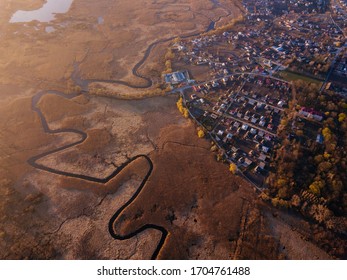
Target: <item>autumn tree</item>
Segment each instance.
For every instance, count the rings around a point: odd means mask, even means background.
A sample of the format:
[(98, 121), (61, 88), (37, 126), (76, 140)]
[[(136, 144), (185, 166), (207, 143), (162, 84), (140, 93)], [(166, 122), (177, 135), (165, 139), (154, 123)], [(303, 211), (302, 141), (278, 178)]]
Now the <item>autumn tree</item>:
[(340, 123), (344, 121), (346, 118), (346, 114), (344, 113), (340, 113), (338, 116), (338, 120)]
[(210, 149), (211, 152), (214, 152), (218, 150), (218, 147), (214, 144), (213, 144)]
[(323, 136), (325, 141), (327, 142), (332, 138), (332, 134), (331, 130), (327, 127), (325, 127), (322, 131)]
[(169, 61), (173, 60), (175, 56), (171, 49), (172, 48), (168, 49), (167, 53), (165, 54), (165, 58), (168, 62), (169, 59)]
[(199, 138), (204, 138), (205, 136), (205, 132), (200, 128), (199, 128), (197, 133)]
[(237, 170), (237, 168), (236, 164), (232, 163), (230, 163), (229, 170), (232, 174), (236, 174)]
[(325, 222), (332, 216), (332, 212), (325, 206), (320, 204), (317, 205), (315, 204), (311, 206), (310, 212), (311, 216), (318, 222), (321, 223)]
[(325, 185), (325, 183), (321, 180), (316, 180), (318, 181), (314, 181), (309, 187), (309, 190), (314, 194), (318, 196), (320, 196), (322, 188), (323, 189)]
[(185, 118), (188, 118), (189, 117), (189, 113), (188, 109), (184, 107), (183, 102), (183, 100), (181, 96), (178, 101), (176, 103), (178, 109)]

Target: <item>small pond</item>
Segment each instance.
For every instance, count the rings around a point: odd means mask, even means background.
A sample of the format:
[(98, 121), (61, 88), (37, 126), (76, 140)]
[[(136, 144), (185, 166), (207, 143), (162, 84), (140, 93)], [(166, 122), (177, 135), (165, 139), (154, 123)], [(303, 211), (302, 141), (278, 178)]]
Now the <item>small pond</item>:
[(42, 22), (49, 22), (55, 19), (55, 14), (64, 13), (66, 13), (69, 9), (73, 1), (74, 0), (48, 0), (42, 7), (36, 10), (27, 11), (19, 10), (14, 13), (10, 20), (10, 23), (23, 22), (30, 22), (34, 20), (36, 20)]

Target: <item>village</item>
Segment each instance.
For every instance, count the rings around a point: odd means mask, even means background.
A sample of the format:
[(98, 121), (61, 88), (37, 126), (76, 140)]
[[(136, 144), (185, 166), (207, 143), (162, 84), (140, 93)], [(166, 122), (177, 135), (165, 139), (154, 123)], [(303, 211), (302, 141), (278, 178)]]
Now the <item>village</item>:
[(247, 10), (257, 12), (249, 12), (245, 17), (243, 23), (238, 25), (237, 30), (227, 30), (223, 33), (209, 34), (189, 40), (183, 40), (174, 44), (173, 49), (178, 52), (180, 60), (185, 64), (200, 66), (208, 65), (211, 77), (215, 78), (225, 76), (231, 71), (249, 71), (260, 65), (272, 72), (288, 68), (309, 77), (319, 80), (324, 80), (328, 69), (333, 61), (338, 50), (344, 48), (345, 38), (343, 30), (347, 25), (345, 18), (341, 15), (332, 16), (327, 14), (319, 13), (307, 13), (313, 9), (307, 2), (302, 8), (302, 13), (288, 13), (288, 11), (281, 11), (280, 15), (275, 16), (271, 8), (275, 2), (267, 3), (269, 1), (245, 1), (244, 4)]
[[(287, 105), (291, 92), (290, 84), (281, 80), (268, 77), (267, 78), (261, 75), (242, 74), (240, 75), (234, 75), (227, 79), (224, 78), (218, 82), (207, 83), (198, 87), (194, 87), (196, 93), (184, 92), (184, 98), (186, 101), (186, 105), (192, 115), (208, 132), (211, 137), (223, 153), (226, 161), (234, 163), (248, 177), (259, 186), (263, 185), (264, 178), (266, 177), (273, 148), (278, 142), (277, 131), (280, 124), (282, 112)], [(273, 95), (268, 93), (274, 91)]]
[[(165, 74), (165, 81), (172, 91), (181, 93), (184, 106), (188, 109), (189, 114), (214, 142), (213, 150), (219, 150), (218, 158), (236, 166), (238, 171), (258, 188), (263, 189), (267, 187), (266, 179), (273, 168), (272, 160), (284, 139), (299, 141), (304, 148), (323, 144), (324, 138), (322, 133), (323, 123), (327, 118), (326, 112), (311, 106), (300, 106), (296, 104), (296, 91), (293, 85), (297, 80), (302, 80), (324, 90), (333, 90), (334, 94), (344, 98), (347, 90), (346, 45), (344, 31), (346, 27), (345, 15), (339, 10), (335, 12), (337, 4), (328, 12), (328, 3), (324, 1), (289, 1), (245, 0), (243, 3), (247, 13), (241, 22), (236, 22), (236, 27), (209, 33), (189, 40), (176, 40), (171, 47), (175, 57), (173, 64), (178, 71)], [(290, 122), (287, 115), (291, 115)]]

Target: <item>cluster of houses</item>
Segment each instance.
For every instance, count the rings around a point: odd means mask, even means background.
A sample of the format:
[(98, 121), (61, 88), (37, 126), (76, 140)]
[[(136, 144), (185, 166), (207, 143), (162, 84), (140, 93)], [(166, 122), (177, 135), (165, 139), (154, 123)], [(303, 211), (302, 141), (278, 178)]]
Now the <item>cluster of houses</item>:
[[(192, 39), (183, 41), (175, 44), (174, 49), (180, 53), (179, 58), (187, 64), (198, 65), (209, 65), (212, 78), (222, 77), (236, 71), (243, 72), (250, 72), (257, 68), (259, 59), (266, 59), (271, 63), (282, 67), (276, 70), (292, 67), (309, 75), (325, 75), (337, 49), (344, 44), (345, 39), (339, 26), (332, 22), (328, 15), (300, 13), (285, 13), (279, 16), (274, 14), (273, 3), (282, 3), (291, 10), (303, 10), (311, 12), (320, 5), (326, 5), (325, 0), (319, 1), (295, 1), (287, 0), (279, 1), (257, 0), (245, 0), (243, 3), (249, 12), (245, 23), (236, 30), (217, 35), (207, 35)], [(227, 53), (222, 49), (228, 48)]]
[[(200, 66), (205, 65), (210, 68), (210, 74), (212, 78), (222, 77), (228, 75), (232, 71), (237, 71), (250, 70), (248, 61), (242, 62), (244, 56), (240, 56), (237, 54), (232, 54), (230, 51), (226, 56), (223, 52), (222, 54), (218, 52), (215, 47), (216, 43), (220, 43), (225, 41), (225, 37), (221, 36), (213, 35), (211, 36), (204, 36), (194, 39), (190, 41), (186, 41), (174, 44), (173, 50), (179, 52), (179, 56), (181, 60), (187, 64), (195, 65)], [(242, 67), (243, 65), (247, 66), (247, 69)]]
[(235, 74), (223, 80), (217, 80), (194, 87), (194, 93), (189, 92), (185, 93), (188, 108), (195, 118), (209, 131), (210, 135), (224, 152), (224, 155), (228, 161), (233, 162), (242, 170), (252, 176), (252, 180), (259, 183), (263, 181), (267, 174), (272, 151), (274, 146), (278, 142), (277, 129), (280, 123), (283, 112), (291, 95), (291, 88), (289, 83), (277, 79), (256, 74)]
[[(327, 6), (327, 0), (284, 0), (280, 1), (260, 0), (244, 0), (243, 3), (248, 12), (246, 21), (236, 28), (221, 34), (205, 35), (192, 39), (181, 40), (173, 45), (173, 50), (178, 53), (176, 59), (189, 65), (198, 67), (204, 66), (211, 78), (204, 82), (197, 82), (191, 87), (185, 87), (183, 94), (185, 102), (192, 117), (205, 128), (219, 148), (227, 161), (235, 163), (244, 174), (258, 185), (262, 184), (269, 171), (269, 165), (274, 147), (281, 142), (278, 135), (280, 125), (285, 128), (285, 121), (281, 122), (292, 95), (292, 85), (275, 74), (289, 66), (308, 75), (326, 74), (336, 54), (345, 43), (342, 31), (333, 19), (327, 21), (328, 14), (318, 14), (324, 12)], [(312, 108), (302, 107), (297, 113), (298, 122), (294, 121), (288, 137), (294, 137), (305, 144), (306, 138), (312, 142), (323, 143), (323, 136), (318, 132), (326, 115)], [(179, 84), (184, 80), (182, 71), (166, 75), (166, 81), (172, 85)], [(341, 64), (340, 70), (345, 71), (346, 59), (342, 55)], [(302, 129), (306, 124), (310, 134), (305, 136)], [(296, 65), (301, 65), (299, 70)]]
[(337, 16), (338, 16), (337, 20), (346, 20), (347, 16), (347, 0), (332, 0), (332, 9)]
[(292, 12), (306, 14), (311, 13), (320, 12), (324, 13), (327, 9), (329, 2), (326, 0), (283, 0), (279, 1), (259, 0), (243, 0), (243, 4), (248, 12), (252, 14), (264, 15), (268, 15), (272, 14), (277, 15), (286, 14)]
[[(292, 89), (290, 83), (270, 76), (252, 73), (246, 74), (232, 74), (226, 78), (214, 80), (203, 84), (196, 85), (184, 93), (186, 104), (194, 118), (206, 129), (222, 151), (227, 160), (236, 164), (243, 174), (260, 186), (268, 175), (273, 149), (280, 141), (278, 134), (278, 128), (288, 104), (292, 97)], [(298, 116), (302, 123), (311, 123), (312, 133), (316, 139), (311, 137), (312, 141), (322, 144), (324, 140), (318, 129), (325, 117), (324, 113), (316, 111), (312, 108), (302, 107), (298, 112)], [(295, 133), (291, 133), (295, 138)]]

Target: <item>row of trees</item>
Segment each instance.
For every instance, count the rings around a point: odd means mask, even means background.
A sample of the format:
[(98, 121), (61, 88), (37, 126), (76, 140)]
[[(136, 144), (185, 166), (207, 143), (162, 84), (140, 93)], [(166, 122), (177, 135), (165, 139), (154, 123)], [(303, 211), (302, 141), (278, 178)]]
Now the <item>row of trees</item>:
[(185, 107), (184, 107), (183, 103), (183, 99), (181, 96), (176, 103), (176, 105), (181, 114), (186, 118), (190, 117), (189, 116), (189, 112), (187, 108)]
[(163, 74), (167, 74), (172, 72), (173, 71), (172, 68), (172, 61), (174, 60), (175, 56), (175, 55), (172, 50), (170, 46), (167, 50), (167, 51), (164, 58), (165, 58), (165, 68), (162, 73)]
[(223, 32), (227, 32), (233, 29), (236, 24), (241, 23), (245, 20), (244, 19), (243, 15), (238, 16), (240, 17), (234, 18), (227, 24), (220, 27), (214, 29), (210, 31), (203, 34), (204, 35), (219, 35), (223, 33)]

